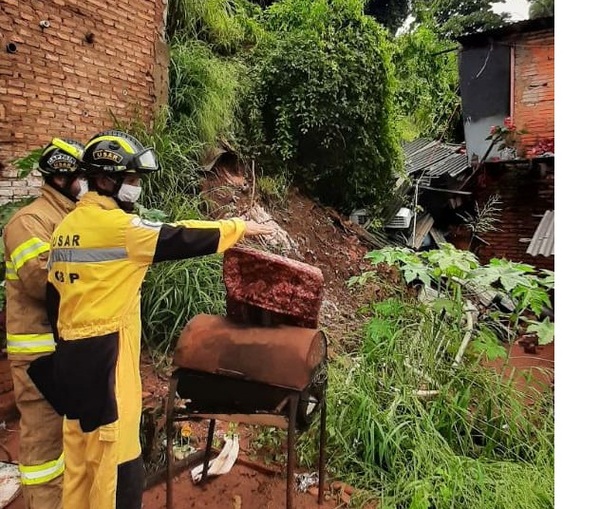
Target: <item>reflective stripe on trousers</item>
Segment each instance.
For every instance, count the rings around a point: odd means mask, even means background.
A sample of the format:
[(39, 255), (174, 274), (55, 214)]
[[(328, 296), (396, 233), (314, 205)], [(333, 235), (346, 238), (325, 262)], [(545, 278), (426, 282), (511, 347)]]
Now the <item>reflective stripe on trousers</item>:
[(55, 345), (54, 338), (52, 333), (28, 334), (14, 334), (6, 333), (7, 343), (7, 353), (12, 354), (32, 354), (49, 352), (53, 352), (55, 349)]
[(48, 482), (63, 474), (65, 466), (64, 463), (64, 454), (61, 454), (59, 458), (39, 465), (19, 465), (19, 469), (21, 474), (21, 482), (25, 485), (40, 485)]

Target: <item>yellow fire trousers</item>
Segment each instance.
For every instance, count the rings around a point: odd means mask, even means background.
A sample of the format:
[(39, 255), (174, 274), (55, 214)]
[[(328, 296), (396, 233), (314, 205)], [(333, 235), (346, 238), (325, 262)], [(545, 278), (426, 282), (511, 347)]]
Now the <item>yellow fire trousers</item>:
[(91, 432), (83, 433), (78, 420), (64, 419), (65, 470), (64, 479), (64, 509), (136, 509), (140, 507), (144, 481), (143, 466), (141, 456), (127, 462), (118, 464), (119, 444), (116, 438), (117, 424), (104, 426)]
[(27, 373), (30, 362), (23, 360), (11, 360), (11, 368), (16, 404), (20, 414), (19, 466), (21, 473), (22, 490), (26, 509), (62, 509), (62, 486), (64, 466), (62, 451), (63, 447), (62, 436), (63, 417), (58, 415), (37, 389)]

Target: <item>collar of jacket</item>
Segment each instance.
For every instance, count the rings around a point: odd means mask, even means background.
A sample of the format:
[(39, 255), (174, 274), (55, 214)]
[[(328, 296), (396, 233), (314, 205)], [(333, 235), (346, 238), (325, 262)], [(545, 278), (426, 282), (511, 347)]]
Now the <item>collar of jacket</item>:
[(103, 209), (108, 210), (118, 209), (119, 207), (117, 203), (113, 198), (106, 196), (101, 195), (94, 191), (88, 191), (80, 200), (77, 205), (80, 206), (97, 206)]
[(56, 208), (63, 211), (70, 212), (75, 208), (76, 202), (69, 199), (58, 191), (47, 184), (44, 184), (41, 188), (41, 195)]

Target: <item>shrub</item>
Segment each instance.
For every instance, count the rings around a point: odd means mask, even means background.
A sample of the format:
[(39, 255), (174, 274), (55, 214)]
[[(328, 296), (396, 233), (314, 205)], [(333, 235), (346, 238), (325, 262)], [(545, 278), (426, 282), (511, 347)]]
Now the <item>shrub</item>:
[(376, 205), (387, 200), (394, 176), (400, 169), (399, 137), (393, 100), (396, 84), (391, 63), (391, 46), (382, 27), (362, 12), (362, 2), (283, 0), (265, 11), (265, 25), (273, 35), (255, 48), (250, 65), (250, 90), (243, 104), (245, 124), (242, 141), (251, 155), (259, 158), (266, 170), (275, 173), (288, 173), (304, 189), (325, 203), (347, 210), (359, 205)]

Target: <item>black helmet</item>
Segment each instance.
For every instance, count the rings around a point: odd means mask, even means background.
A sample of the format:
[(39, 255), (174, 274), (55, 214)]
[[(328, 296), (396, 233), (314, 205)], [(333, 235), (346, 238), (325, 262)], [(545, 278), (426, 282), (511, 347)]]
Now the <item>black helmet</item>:
[(154, 150), (150, 147), (146, 148), (134, 137), (126, 133), (115, 130), (100, 132), (89, 140), (85, 147), (82, 159), (82, 165), (86, 175), (92, 175), (100, 173), (118, 174), (133, 173), (150, 173), (160, 169)]
[(82, 143), (69, 139), (53, 138), (51, 142), (44, 149), (38, 163), (40, 173), (45, 177), (60, 175), (72, 175), (81, 170), (80, 164), (84, 147)]

